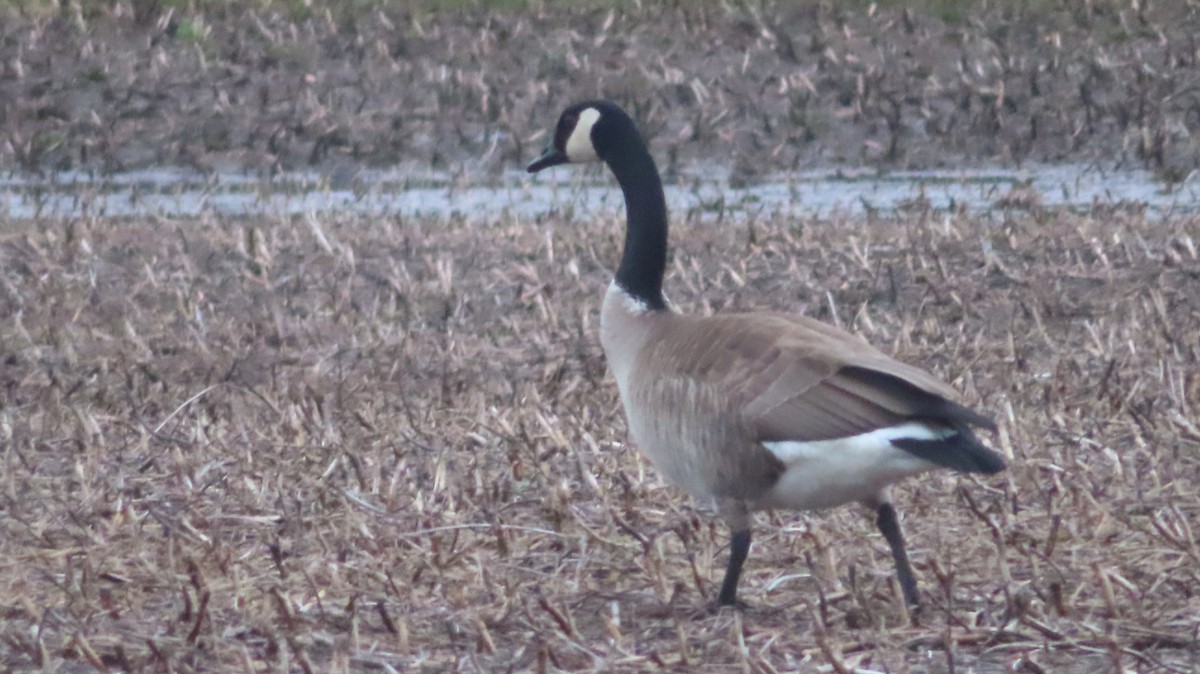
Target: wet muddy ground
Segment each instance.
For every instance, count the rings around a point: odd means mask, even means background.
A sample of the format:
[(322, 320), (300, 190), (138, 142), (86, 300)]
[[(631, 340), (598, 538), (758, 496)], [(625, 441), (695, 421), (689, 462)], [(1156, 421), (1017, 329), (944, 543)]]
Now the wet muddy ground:
[(667, 171), (717, 162), (741, 179), (801, 167), (837, 165), (912, 169), (1064, 161), (1151, 169), (1171, 180), (1185, 178), (1198, 161), (1200, 122), (1200, 12), (1193, 3), (1096, 0), (1078, 3), (1036, 2), (915, 3), (917, 10), (863, 3), (555, 3), (505, 11), (476, 6), (449, 12), (361, 3), (326, 7), (295, 4), (64, 3), (60, 8), (0, 8), (0, 166), (20, 171), (125, 170), (155, 166), (262, 172), (313, 168), (341, 175), (365, 166), (494, 173), (524, 163), (540, 146), (560, 107), (573, 100), (600, 95), (622, 101), (643, 124)]

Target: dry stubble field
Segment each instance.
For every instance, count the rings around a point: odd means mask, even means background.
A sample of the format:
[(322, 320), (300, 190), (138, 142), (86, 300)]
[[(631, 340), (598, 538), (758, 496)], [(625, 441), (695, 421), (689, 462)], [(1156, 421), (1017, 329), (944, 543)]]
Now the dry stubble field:
[(0, 661), (8, 671), (745, 671), (1198, 671), (1200, 667), (1200, 368), (1200, 219), (1152, 220), (1135, 211), (938, 213), (916, 209), (894, 217), (734, 223), (678, 214), (668, 288), (678, 305), (699, 312), (772, 307), (840, 322), (884, 348), (946, 376), (1001, 424), (991, 443), (1012, 458), (1011, 470), (991, 480), (933, 475), (897, 490), (925, 605), (910, 616), (899, 600), (885, 543), (862, 513), (850, 507), (820, 514), (760, 516), (744, 585), (745, 613), (703, 611), (723, 570), (728, 533), (704, 509), (662, 483), (631, 446), (597, 339), (598, 304), (619, 244), (620, 214), (556, 214), (541, 221), (419, 222), (342, 217), (5, 223), (0, 244), (0, 457)]

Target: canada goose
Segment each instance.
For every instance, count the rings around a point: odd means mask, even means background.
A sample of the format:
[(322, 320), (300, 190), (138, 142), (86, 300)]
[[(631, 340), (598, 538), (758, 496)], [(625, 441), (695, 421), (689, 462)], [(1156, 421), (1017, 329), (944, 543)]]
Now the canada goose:
[(616, 379), (633, 440), (666, 479), (701, 499), (713, 501), (732, 532), (730, 558), (718, 598), (719, 605), (735, 605), (738, 580), (751, 543), (751, 512), (764, 509), (820, 509), (857, 501), (870, 507), (891, 549), (905, 600), (914, 606), (920, 601), (888, 486), (893, 482), (940, 467), (992, 475), (1006, 467), (1004, 458), (981, 444), (970, 428), (976, 426), (995, 431), (994, 422), (954, 401), (955, 391), (930, 374), (890, 358), (853, 335), (808, 318), (771, 312), (691, 317), (671, 309), (662, 292), (668, 240), (667, 211), (659, 172), (632, 119), (612, 101), (586, 101), (569, 106), (560, 117), (550, 146), (527, 167), (530, 174), (559, 164), (604, 161), (615, 176), (624, 194), (627, 224), (623, 255), (601, 307), (601, 343)]

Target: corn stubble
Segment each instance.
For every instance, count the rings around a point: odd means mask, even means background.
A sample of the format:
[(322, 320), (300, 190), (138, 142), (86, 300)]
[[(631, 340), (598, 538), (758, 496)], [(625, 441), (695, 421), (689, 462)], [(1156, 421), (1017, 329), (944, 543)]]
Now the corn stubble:
[(989, 481), (934, 475), (898, 489), (926, 606), (909, 616), (894, 584), (885, 542), (854, 509), (766, 516), (744, 583), (748, 612), (702, 613), (724, 563), (724, 531), (627, 447), (623, 417), (597, 341), (598, 305), (618, 244), (617, 214), (590, 221), (399, 222), (347, 217), (112, 221), (5, 225), (0, 247), (1, 363), (0, 662), (15, 670), (183, 671), (856, 671), (1197, 671), (1200, 600), (1200, 367), (1199, 220), (1154, 221), (1122, 208), (1087, 214), (1010, 210), (981, 215), (934, 213), (917, 208), (901, 217), (794, 221), (762, 216), (751, 227), (690, 217), (679, 222), (669, 280), (673, 301), (702, 312), (771, 307), (842, 323), (905, 360), (928, 365), (996, 414), (1001, 430), (993, 445), (1013, 458), (1010, 471)]

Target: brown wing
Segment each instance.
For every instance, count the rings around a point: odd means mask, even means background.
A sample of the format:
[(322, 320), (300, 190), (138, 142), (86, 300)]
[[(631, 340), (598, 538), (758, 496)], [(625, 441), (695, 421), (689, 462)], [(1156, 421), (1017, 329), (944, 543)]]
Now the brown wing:
[(954, 391), (932, 375), (888, 357), (859, 338), (812, 319), (773, 314), (719, 316), (688, 321), (689, 329), (677, 333), (691, 343), (684, 348), (664, 345), (675, 353), (688, 354), (688, 360), (677, 363), (680, 373), (723, 390), (731, 404), (741, 406), (743, 418), (758, 441), (812, 441), (848, 437), (911, 420), (931, 421), (956, 426), (976, 425), (994, 429), (991, 421), (952, 401)]

